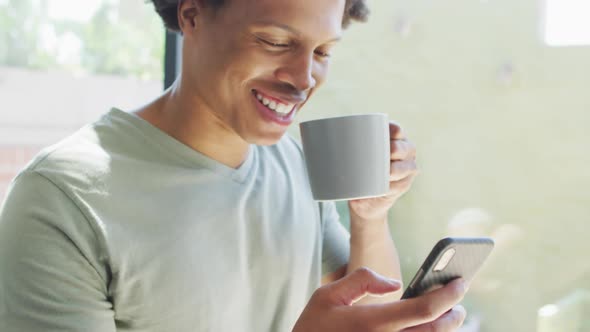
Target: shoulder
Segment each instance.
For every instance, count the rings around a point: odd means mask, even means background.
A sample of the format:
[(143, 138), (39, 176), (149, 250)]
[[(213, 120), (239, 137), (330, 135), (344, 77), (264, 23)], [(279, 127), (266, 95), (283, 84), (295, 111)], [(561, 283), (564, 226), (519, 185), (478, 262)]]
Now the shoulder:
[(108, 172), (111, 157), (107, 147), (101, 142), (95, 130), (94, 125), (88, 125), (79, 130), (75, 133), (54, 145), (44, 149), (25, 167), (21, 173), (36, 173), (53, 182), (59, 187), (68, 183), (80, 183), (87, 182), (91, 179), (99, 178)]
[[(112, 116), (112, 112), (109, 112), (96, 121), (83, 127), (59, 142), (42, 150), (24, 168), (18, 175), (17, 179), (25, 174), (34, 173), (48, 180), (69, 196), (80, 195), (87, 193), (97, 193), (103, 191), (107, 186), (106, 182), (112, 178), (112, 174), (122, 167), (116, 166), (123, 161), (130, 159), (126, 151), (130, 149), (129, 145), (131, 141), (140, 141), (128, 138), (134, 136), (125, 127), (117, 123), (117, 118)], [(142, 141), (134, 144), (140, 145)]]

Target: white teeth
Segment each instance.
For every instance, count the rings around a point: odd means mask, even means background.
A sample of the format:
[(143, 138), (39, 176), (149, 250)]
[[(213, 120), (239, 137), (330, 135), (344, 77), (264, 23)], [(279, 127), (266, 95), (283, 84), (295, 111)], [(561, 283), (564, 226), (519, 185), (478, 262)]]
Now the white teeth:
[(295, 104), (291, 104), (285, 105), (287, 104), (277, 103), (276, 101), (272, 100), (272, 101), (264, 97), (259, 93), (258, 94), (257, 92), (256, 97), (262, 103), (270, 109), (274, 111), (280, 115), (283, 116), (287, 115), (293, 109), (294, 105)]
[(276, 109), (277, 112), (284, 114), (288, 114), (290, 111), (292, 107), (289, 107), (289, 105), (281, 104), (279, 108)]
[(276, 112), (281, 114), (282, 115), (286, 115), (290, 113), (294, 106), (293, 104), (286, 105), (282, 104), (281, 103), (280, 108), (277, 109)]

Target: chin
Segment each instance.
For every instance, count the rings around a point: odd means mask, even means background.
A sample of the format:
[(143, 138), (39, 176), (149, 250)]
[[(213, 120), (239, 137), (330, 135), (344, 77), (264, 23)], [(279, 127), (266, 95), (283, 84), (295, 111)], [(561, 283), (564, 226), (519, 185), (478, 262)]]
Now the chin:
[(284, 133), (273, 135), (266, 135), (263, 137), (258, 136), (248, 141), (251, 144), (253, 144), (261, 146), (269, 146), (277, 144), (282, 138), (285, 134), (285, 132), (282, 132)]

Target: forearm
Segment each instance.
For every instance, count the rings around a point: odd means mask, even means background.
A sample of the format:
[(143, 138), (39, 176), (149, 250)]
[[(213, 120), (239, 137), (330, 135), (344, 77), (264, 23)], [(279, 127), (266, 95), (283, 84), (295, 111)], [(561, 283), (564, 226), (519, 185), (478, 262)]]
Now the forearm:
[[(401, 272), (397, 250), (391, 237), (389, 226), (386, 217), (380, 218), (376, 220), (362, 220), (351, 212), (351, 217), (350, 230), (351, 234), (350, 243), (350, 259), (347, 268), (347, 274), (351, 273), (359, 267), (367, 267), (381, 275), (401, 281)], [(372, 303), (379, 303), (397, 300), (401, 297), (401, 290), (387, 296), (378, 298), (374, 297), (367, 297), (358, 302), (363, 304)]]

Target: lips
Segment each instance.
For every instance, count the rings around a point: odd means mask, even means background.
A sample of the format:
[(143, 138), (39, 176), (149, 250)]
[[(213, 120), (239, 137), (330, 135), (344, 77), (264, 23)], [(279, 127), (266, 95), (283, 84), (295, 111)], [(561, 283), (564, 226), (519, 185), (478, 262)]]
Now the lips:
[(253, 93), (260, 102), (266, 107), (282, 116), (284, 116), (291, 112), (295, 106), (295, 103), (290, 103), (263, 93), (253, 89)]
[(287, 126), (291, 124), (294, 118), (297, 104), (293, 103), (289, 103), (285, 101), (256, 90), (252, 90), (253, 99), (259, 112), (265, 120), (284, 126)]

